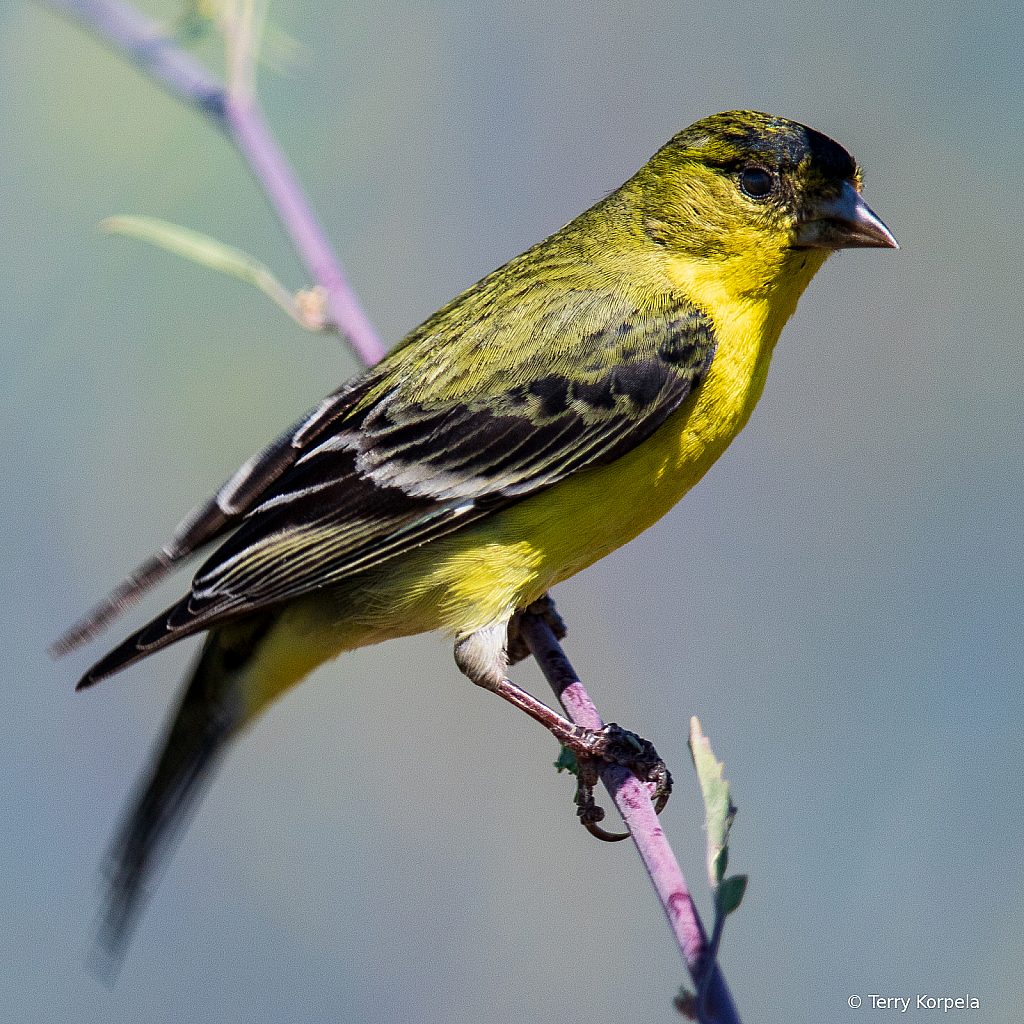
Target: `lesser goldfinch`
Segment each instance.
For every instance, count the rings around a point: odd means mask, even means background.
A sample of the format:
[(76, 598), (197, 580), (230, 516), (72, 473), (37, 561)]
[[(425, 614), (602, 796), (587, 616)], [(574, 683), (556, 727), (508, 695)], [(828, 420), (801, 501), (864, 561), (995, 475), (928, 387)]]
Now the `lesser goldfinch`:
[(60, 652), (81, 644), (148, 586), (189, 555), (234, 530), (197, 572), (187, 595), (100, 660), (78, 684), (86, 687), (184, 637), (208, 630), (205, 645), (149, 772), (112, 848), (103, 943), (114, 957), (123, 947), (156, 861), (176, 834), (224, 746), (276, 698), (317, 666), (346, 650), (436, 628), (454, 635), (457, 666), (476, 683), (493, 689), (506, 679), (509, 620), (552, 587), (632, 539), (670, 510), (705, 473), (746, 423), (763, 389), (773, 347), (805, 288), (832, 251), (853, 247), (897, 247), (893, 236), (860, 197), (861, 173), (846, 149), (809, 127), (762, 113), (735, 110), (703, 119), (675, 136), (626, 183), (554, 234), (478, 282), (415, 329), (383, 361), (340, 388), (237, 473), (179, 527), (171, 541), (55, 647)]

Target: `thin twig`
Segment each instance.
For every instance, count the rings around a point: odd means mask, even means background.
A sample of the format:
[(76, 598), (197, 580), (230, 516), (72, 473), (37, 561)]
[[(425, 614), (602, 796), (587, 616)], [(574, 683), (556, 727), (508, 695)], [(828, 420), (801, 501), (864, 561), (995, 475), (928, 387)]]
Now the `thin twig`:
[(326, 290), (328, 320), (350, 343), (368, 366), (378, 361), (384, 355), (384, 347), (348, 283), (339, 263), (292, 169), (268, 127), (256, 98), (243, 94), (229, 95), (223, 83), (182, 50), (160, 24), (117, 0), (47, 0), (53, 6), (75, 18), (173, 94), (204, 114), (237, 146), (265, 192), (297, 252), (316, 283)]
[[(653, 884), (691, 976), (698, 988), (706, 985), (706, 1000), (700, 1020), (712, 1024), (738, 1024), (739, 1016), (717, 963), (708, 970), (708, 941), (677, 860), (663, 833), (651, 802), (649, 784), (642, 783), (626, 769), (616, 766), (605, 766), (600, 769), (601, 778), (628, 827)], [(603, 728), (604, 723), (546, 621), (540, 615), (524, 614), (519, 627), (537, 662), (568, 715), (575, 724), (596, 730)]]

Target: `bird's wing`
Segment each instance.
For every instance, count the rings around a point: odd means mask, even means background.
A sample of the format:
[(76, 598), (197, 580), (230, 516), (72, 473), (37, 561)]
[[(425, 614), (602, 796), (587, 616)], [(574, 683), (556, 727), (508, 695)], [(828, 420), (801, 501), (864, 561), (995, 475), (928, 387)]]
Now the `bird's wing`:
[[(715, 338), (710, 320), (688, 302), (678, 301), (653, 313), (593, 297), (586, 331), (570, 330), (556, 318), (529, 317), (532, 333), (553, 331), (551, 339), (534, 337), (526, 357), (515, 361), (508, 352), (489, 369), (487, 356), (516, 338), (502, 338), (492, 319), (487, 322), (487, 346), (473, 349), (481, 361), (467, 373), (462, 351), (446, 346), (444, 360), (433, 361), (428, 337), (406, 347), (341, 394), (334, 410), (322, 413), (313, 430), (295, 429), (253, 466), (261, 480), (238, 479), (238, 491), (256, 490), (236, 531), (197, 572), (189, 595), (100, 661), (81, 682), (86, 686), (174, 641), (223, 621), (333, 584), (455, 530), (584, 469), (607, 464), (651, 435), (704, 378), (714, 354)], [(276, 469), (286, 441), (292, 454), (284, 469)], [(573, 296), (573, 309), (590, 309), (583, 296)], [(605, 309), (599, 329), (591, 313)]]
[(715, 341), (709, 320), (690, 306), (648, 324), (620, 317), (572, 345), (570, 372), (525, 372), (523, 381), (498, 388), (477, 388), (473, 397), (440, 398), (385, 381), (370, 405), (356, 406), (270, 486), (239, 529), (197, 572), (189, 615), (217, 616), (232, 606), (256, 607), (293, 597), (378, 564), (555, 483), (580, 470), (610, 462), (648, 437), (701, 381), (710, 364)]

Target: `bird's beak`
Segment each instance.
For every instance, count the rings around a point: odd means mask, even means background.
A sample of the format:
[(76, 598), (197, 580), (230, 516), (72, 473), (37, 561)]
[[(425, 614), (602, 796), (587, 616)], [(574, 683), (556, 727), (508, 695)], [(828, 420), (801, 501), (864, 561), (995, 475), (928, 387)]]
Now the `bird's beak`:
[(833, 199), (816, 201), (808, 204), (795, 230), (794, 246), (833, 249), (859, 247), (886, 247), (898, 249), (899, 245), (884, 223), (874, 214), (851, 183), (844, 182), (840, 194)]

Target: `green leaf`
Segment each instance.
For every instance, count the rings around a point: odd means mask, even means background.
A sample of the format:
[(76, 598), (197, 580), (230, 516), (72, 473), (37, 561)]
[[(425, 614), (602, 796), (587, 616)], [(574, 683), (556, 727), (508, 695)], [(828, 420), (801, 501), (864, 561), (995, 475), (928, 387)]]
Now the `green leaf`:
[(560, 751), (558, 759), (554, 762), (554, 766), (560, 774), (564, 770), (575, 776), (579, 775), (579, 768), (576, 755), (570, 748), (563, 746)]
[(257, 285), (263, 274), (269, 274), (268, 270), (258, 261), (242, 250), (226, 245), (207, 235), (156, 218), (136, 216), (121, 216), (104, 219), (100, 226), (106, 232), (121, 234), (146, 241), (213, 269), (239, 278)]
[(739, 907), (746, 890), (748, 879), (748, 875), (734, 875), (722, 882), (717, 892), (717, 911), (723, 918)]
[(698, 719), (692, 717), (689, 745), (697, 772), (705, 804), (707, 840), (707, 865), (709, 880), (712, 890), (716, 893), (725, 874), (728, 861), (728, 834), (736, 812), (729, 793), (728, 783), (723, 777), (724, 765), (716, 760), (708, 739), (702, 733)]
[(139, 216), (119, 216), (105, 219), (99, 227), (106, 232), (119, 234), (145, 241), (217, 271), (238, 278), (259, 288), (301, 325), (309, 329), (319, 329), (323, 324), (298, 303), (293, 295), (279, 283), (267, 267), (244, 251), (227, 245), (209, 236), (178, 225), (155, 218)]

